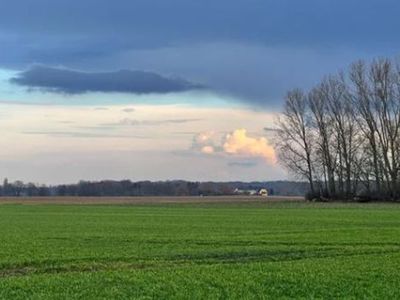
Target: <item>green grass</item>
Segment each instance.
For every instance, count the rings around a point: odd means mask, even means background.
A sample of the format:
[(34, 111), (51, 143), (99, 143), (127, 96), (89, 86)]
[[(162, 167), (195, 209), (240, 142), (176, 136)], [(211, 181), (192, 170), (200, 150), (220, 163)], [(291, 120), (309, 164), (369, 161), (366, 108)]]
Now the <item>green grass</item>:
[(393, 299), (400, 298), (400, 207), (392, 204), (365, 204), (249, 203), (245, 204), (179, 204), (138, 206), (0, 205), (0, 299), (89, 299), (93, 298), (114, 299), (136, 298), (147, 299), (221, 299), (332, 298), (362, 298)]

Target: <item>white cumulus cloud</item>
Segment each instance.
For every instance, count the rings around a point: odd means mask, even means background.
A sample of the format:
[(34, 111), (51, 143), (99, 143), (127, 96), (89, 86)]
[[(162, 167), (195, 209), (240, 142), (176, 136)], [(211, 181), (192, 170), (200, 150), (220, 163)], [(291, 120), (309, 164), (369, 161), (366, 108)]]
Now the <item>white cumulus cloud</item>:
[(267, 162), (272, 163), (276, 163), (276, 158), (274, 148), (270, 145), (268, 141), (265, 137), (261, 137), (257, 138), (248, 136), (246, 129), (238, 129), (226, 135), (225, 140), (223, 144), (223, 148), (224, 152), (229, 154), (236, 155), (240, 155), (252, 157), (259, 157), (264, 158)]
[(233, 156), (237, 156), (253, 158), (263, 158), (267, 163), (274, 164), (276, 163), (276, 155), (273, 146), (268, 141), (266, 137), (253, 137), (249, 136), (246, 129), (237, 129), (232, 132), (225, 135), (219, 143), (216, 142), (216, 133), (211, 131), (206, 132), (202, 132), (196, 135), (193, 140), (193, 144), (192, 148), (204, 154), (225, 154)]

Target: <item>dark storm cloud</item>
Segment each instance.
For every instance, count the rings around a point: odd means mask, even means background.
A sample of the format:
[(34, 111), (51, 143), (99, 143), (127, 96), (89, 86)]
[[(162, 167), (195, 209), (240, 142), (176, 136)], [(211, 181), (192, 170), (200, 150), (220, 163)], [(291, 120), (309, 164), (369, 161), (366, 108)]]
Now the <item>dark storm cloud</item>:
[(397, 30), (400, 26), (400, 2), (396, 0), (252, 0), (171, 0), (167, 1), (147, 0), (89, 0), (81, 1), (59, 0), (2, 0), (0, 12), (0, 66), (20, 70), (34, 64), (52, 65), (91, 71), (122, 69), (151, 70), (160, 74), (175, 74), (210, 85), (217, 91), (230, 94), (254, 105), (270, 106), (279, 103), (285, 91), (293, 86), (308, 87), (325, 74), (347, 66), (353, 60), (378, 56), (396, 55), (400, 45)]
[[(400, 6), (396, 0), (339, 0), (278, 0), (201, 0), (172, 0), (166, 1), (144, 0), (116, 0), (111, 3), (107, 0), (88, 0), (82, 1), (58, 0), (37, 0), (33, 1), (19, 0), (3, 0), (0, 15), (0, 27), (5, 36), (11, 37), (10, 43), (16, 40), (15, 35), (24, 40), (47, 40), (48, 45), (43, 45), (43, 50), (56, 50), (84, 56), (113, 51), (128, 47), (143, 48), (151, 48), (191, 41), (239, 40), (260, 42), (267, 45), (280, 44), (304, 45), (317, 44), (349, 44), (356, 45), (360, 43), (370, 46), (379, 43), (400, 44), (393, 36), (400, 24), (400, 20), (397, 16)], [(61, 44), (67, 45), (73, 39), (87, 42), (82, 47), (56, 47)], [(39, 55), (41, 47), (38, 43), (31, 43), (23, 46), (39, 51), (34, 55)], [(91, 44), (99, 47), (82, 49)]]
[(21, 72), (15, 77), (10, 80), (12, 83), (31, 88), (37, 88), (55, 92), (70, 94), (76, 94), (90, 92), (116, 92), (142, 94), (179, 92), (203, 88), (203, 87), (182, 79), (164, 77), (158, 74), (150, 72), (122, 70), (115, 72), (110, 72), (88, 73), (63, 69), (59, 69), (40, 66), (36, 66), (26, 71)]

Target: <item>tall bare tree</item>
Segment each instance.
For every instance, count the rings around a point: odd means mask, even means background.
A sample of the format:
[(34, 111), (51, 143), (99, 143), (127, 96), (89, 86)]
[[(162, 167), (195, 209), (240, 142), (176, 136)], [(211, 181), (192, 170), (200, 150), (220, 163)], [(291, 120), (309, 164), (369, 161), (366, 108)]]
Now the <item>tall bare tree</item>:
[(381, 182), (383, 182), (380, 163), (379, 147), (377, 139), (377, 131), (376, 116), (373, 105), (372, 92), (370, 87), (369, 78), (367, 74), (367, 68), (364, 62), (360, 61), (355, 63), (351, 67), (349, 76), (353, 86), (352, 96), (354, 111), (355, 109), (356, 120), (359, 125), (359, 127), (368, 143), (370, 147), (365, 147), (364, 151), (369, 151), (372, 157), (373, 173), (376, 185), (376, 189), (378, 193), (382, 192)]
[(309, 106), (312, 113), (312, 121), (311, 125), (316, 128), (316, 144), (319, 148), (320, 160), (323, 164), (323, 169), (327, 179), (325, 188), (329, 196), (333, 198), (336, 194), (335, 175), (335, 161), (333, 147), (333, 134), (334, 132), (332, 124), (333, 124), (331, 117), (328, 113), (327, 97), (329, 86), (324, 82), (309, 92), (308, 99)]
[(284, 109), (281, 116), (278, 121), (277, 140), (276, 146), (279, 158), (288, 169), (293, 173), (303, 178), (307, 179), (310, 184), (310, 189), (312, 194), (315, 194), (314, 173), (312, 163), (313, 150), (314, 144), (312, 130), (310, 123), (310, 113), (308, 107), (307, 98), (301, 90), (296, 89), (287, 93)]

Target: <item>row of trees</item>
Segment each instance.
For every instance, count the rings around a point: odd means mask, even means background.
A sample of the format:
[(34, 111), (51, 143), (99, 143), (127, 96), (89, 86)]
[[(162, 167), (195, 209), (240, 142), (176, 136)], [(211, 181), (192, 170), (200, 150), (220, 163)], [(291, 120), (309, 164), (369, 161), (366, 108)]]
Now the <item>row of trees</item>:
[(250, 190), (257, 190), (263, 188), (267, 188), (270, 195), (289, 195), (298, 196), (303, 195), (309, 186), (304, 182), (276, 181), (270, 182), (194, 182), (181, 180), (159, 181), (155, 182), (147, 181), (143, 181), (133, 182), (129, 180), (123, 180), (119, 181), (113, 180), (91, 181), (81, 181), (75, 184), (65, 184), (49, 186), (30, 183), (25, 183), (21, 181), (9, 182), (6, 178), (0, 186), (0, 196), (9, 196), (13, 197), (24, 196), (201, 196), (199, 195), (209, 196), (213, 195), (218, 196), (235, 194), (235, 189)]
[(129, 180), (116, 181), (110, 180), (105, 180), (96, 182), (86, 181), (81, 181), (77, 184), (59, 185), (54, 186), (38, 185), (31, 183), (24, 183), (21, 181), (17, 181), (10, 183), (5, 179), (2, 186), (0, 184), (0, 196), (11, 196), (15, 197), (24, 196), (177, 196), (220, 195), (233, 195), (235, 187), (228, 183), (200, 182), (191, 182), (178, 180), (172, 181), (163, 181), (155, 182), (147, 181), (133, 182)]
[(311, 197), (320, 197), (350, 199), (356, 196), (368, 196), (374, 198), (398, 200), (400, 196), (400, 66), (394, 61), (387, 59), (381, 59), (368, 63), (360, 61), (355, 63), (345, 72), (328, 76), (307, 92), (297, 89), (287, 92), (283, 113), (277, 122), (276, 148), (281, 163), (294, 174), (309, 181)]

